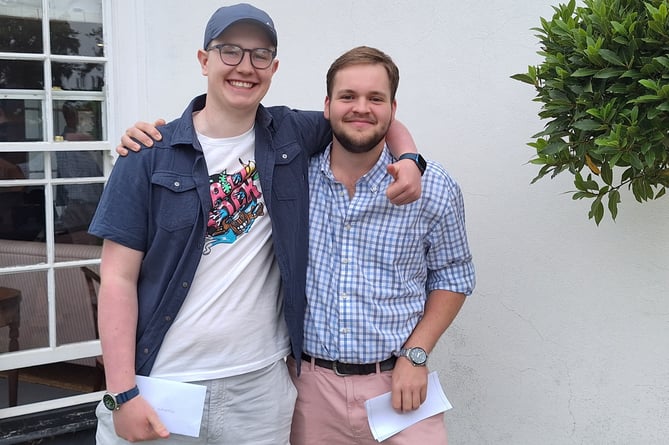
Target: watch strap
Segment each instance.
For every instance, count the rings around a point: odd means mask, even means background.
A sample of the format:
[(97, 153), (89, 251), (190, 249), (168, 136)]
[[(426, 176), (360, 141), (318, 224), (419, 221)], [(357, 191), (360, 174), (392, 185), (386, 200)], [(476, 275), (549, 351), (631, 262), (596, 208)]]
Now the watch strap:
[(112, 411), (120, 409), (121, 405), (127, 402), (135, 397), (139, 395), (139, 388), (135, 385), (134, 387), (127, 391), (120, 393), (114, 394), (109, 392), (105, 393), (102, 400), (104, 405), (108, 410)]
[(427, 165), (426, 161), (420, 154), (416, 153), (405, 153), (400, 155), (398, 159), (399, 160), (409, 159), (414, 161), (420, 172), (421, 176), (425, 173)]
[(119, 406), (135, 397), (139, 395), (139, 389), (136, 384), (134, 387), (127, 391), (118, 394), (117, 393), (115, 397), (117, 405)]

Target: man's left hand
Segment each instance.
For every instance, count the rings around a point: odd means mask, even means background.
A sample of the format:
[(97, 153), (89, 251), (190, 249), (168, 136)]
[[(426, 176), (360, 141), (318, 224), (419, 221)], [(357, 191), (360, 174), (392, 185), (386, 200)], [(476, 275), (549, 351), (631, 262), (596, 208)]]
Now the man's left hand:
[(386, 194), (389, 200), (395, 205), (402, 205), (411, 203), (421, 197), (421, 174), (414, 161), (407, 159), (403, 159), (387, 166), (387, 171), (395, 180), (387, 187)]
[(411, 362), (404, 357), (399, 357), (392, 374), (392, 405), (395, 410), (401, 412), (406, 412), (418, 409), (425, 400), (427, 393), (427, 379), (428, 369), (424, 366), (413, 366)]

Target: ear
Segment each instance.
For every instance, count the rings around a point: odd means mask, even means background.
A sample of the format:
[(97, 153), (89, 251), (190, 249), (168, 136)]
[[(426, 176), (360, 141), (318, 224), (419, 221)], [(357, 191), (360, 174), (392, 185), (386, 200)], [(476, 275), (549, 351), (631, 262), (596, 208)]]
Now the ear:
[(397, 101), (395, 100), (393, 100), (391, 107), (391, 122), (395, 119), (395, 115), (397, 107)]
[(325, 119), (329, 120), (329, 114), (330, 100), (329, 96), (327, 96), (325, 97), (324, 106), (324, 115)]
[(203, 76), (207, 76), (208, 74), (208, 64), (209, 56), (210, 52), (200, 49), (199, 49), (197, 53), (197, 58), (201, 66), (201, 71)]
[(279, 59), (274, 59), (271, 66), (272, 75), (274, 75), (277, 71), (279, 67)]

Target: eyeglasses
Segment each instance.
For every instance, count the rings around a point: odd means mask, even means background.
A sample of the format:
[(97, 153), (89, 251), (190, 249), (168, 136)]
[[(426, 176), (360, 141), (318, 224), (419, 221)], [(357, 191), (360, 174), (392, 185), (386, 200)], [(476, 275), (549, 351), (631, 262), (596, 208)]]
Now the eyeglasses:
[(240, 64), (244, 58), (244, 54), (248, 52), (250, 56), (251, 65), (257, 69), (266, 69), (270, 66), (276, 55), (276, 50), (264, 48), (245, 49), (233, 44), (218, 44), (207, 49), (207, 51), (218, 50), (222, 62), (227, 65), (232, 66), (236, 66)]

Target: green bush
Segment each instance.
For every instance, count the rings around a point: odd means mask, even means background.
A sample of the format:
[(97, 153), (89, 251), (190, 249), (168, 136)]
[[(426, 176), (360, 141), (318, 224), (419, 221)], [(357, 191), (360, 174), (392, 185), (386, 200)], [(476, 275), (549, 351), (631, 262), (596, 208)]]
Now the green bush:
[(538, 53), (543, 59), (540, 65), (528, 67), (527, 73), (515, 74), (512, 78), (533, 85), (538, 93), (534, 100), (541, 103), (540, 118), (548, 120), (543, 131), (533, 136), (529, 146), (536, 150), (536, 156), (530, 162), (541, 167), (533, 182), (547, 175), (554, 177), (565, 170), (574, 175), (573, 199), (593, 199), (588, 216), (599, 224), (605, 212), (605, 203), (614, 221), (617, 215), (623, 186), (629, 188), (637, 201), (642, 202), (663, 197), (669, 184), (668, 148), (669, 142), (669, 49), (668, 0), (584, 0), (584, 7), (577, 7), (573, 0), (553, 8), (554, 14), (551, 20), (541, 19), (541, 28), (535, 28), (541, 49)]

